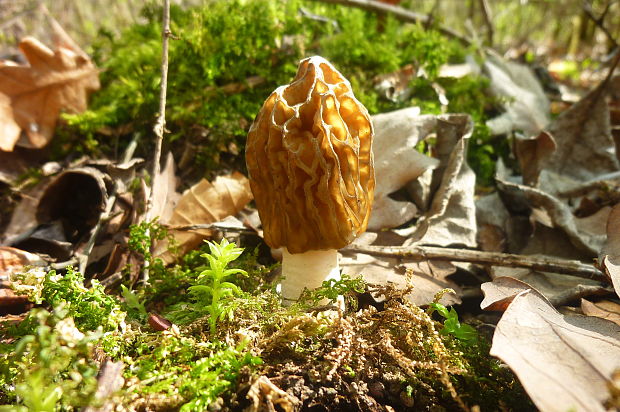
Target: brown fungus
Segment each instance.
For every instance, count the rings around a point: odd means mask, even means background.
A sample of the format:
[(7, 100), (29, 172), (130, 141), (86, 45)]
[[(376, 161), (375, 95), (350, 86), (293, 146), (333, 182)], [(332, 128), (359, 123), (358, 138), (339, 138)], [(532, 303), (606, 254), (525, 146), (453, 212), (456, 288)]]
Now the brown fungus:
[[(372, 149), (373, 127), (367, 110), (354, 96), (349, 82), (326, 60), (318, 55), (301, 61), (296, 76), (290, 84), (279, 87), (267, 99), (249, 131), (246, 148), (246, 158), (251, 187), (261, 219), (266, 243), (273, 248), (284, 248), (283, 275), (288, 279), (294, 276), (287, 271), (287, 255), (305, 266), (305, 272), (319, 272), (323, 270), (308, 263), (302, 255), (324, 255), (320, 251), (328, 252), (330, 263), (318, 265), (332, 267), (319, 281), (308, 280), (309, 273), (304, 275), (304, 287), (317, 287), (327, 278), (337, 277), (337, 249), (344, 247), (365, 230), (369, 219), (375, 185)], [(283, 282), (283, 296), (296, 299), (303, 288), (287, 293)]]

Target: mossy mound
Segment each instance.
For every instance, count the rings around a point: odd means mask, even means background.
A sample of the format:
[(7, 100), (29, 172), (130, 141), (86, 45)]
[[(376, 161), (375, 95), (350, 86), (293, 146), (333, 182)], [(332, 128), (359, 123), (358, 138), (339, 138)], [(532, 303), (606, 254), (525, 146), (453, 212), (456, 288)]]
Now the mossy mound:
[[(443, 110), (470, 113), (477, 122), (470, 159), (484, 182), (488, 182), (492, 174), (491, 166), (497, 152), (488, 144), (490, 138), (484, 125), (485, 112), (493, 107), (494, 101), (485, 94), (487, 82), (483, 77), (471, 76), (461, 79), (437, 78), (441, 64), (462, 61), (471, 50), (429, 28), (414, 24), (407, 24), (360, 10), (302, 0), (248, 0), (219, 1), (213, 0), (202, 6), (188, 9), (173, 7), (171, 11), (171, 29), (175, 38), (170, 42), (167, 108), (167, 142), (187, 175), (196, 176), (215, 173), (223, 168), (244, 170), (242, 155), (247, 129), (267, 96), (278, 86), (289, 82), (294, 75), (299, 60), (310, 55), (319, 54), (331, 61), (351, 82), (356, 95), (372, 114), (417, 105), (426, 113), (439, 113)], [(60, 129), (62, 138), (56, 140), (56, 154), (63, 155), (68, 150), (111, 156), (121, 152), (132, 136), (141, 135), (141, 156), (148, 157), (151, 132), (158, 109), (161, 46), (160, 21), (161, 9), (149, 6), (143, 12), (144, 22), (128, 27), (119, 38), (103, 32), (91, 51), (101, 69), (102, 90), (94, 95), (89, 110), (81, 115), (65, 115), (69, 128)], [(398, 76), (403, 67), (423, 75), (398, 86), (412, 88), (413, 93), (394, 98), (392, 90), (383, 90), (380, 86), (381, 78)], [(438, 88), (444, 88), (449, 104), (442, 109), (437, 92)]]

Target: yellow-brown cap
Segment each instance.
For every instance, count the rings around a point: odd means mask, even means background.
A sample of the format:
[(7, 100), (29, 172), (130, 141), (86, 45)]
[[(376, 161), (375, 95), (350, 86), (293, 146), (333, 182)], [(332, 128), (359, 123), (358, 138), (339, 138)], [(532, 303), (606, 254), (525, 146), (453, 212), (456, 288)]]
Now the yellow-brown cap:
[(310, 250), (337, 249), (344, 247), (366, 229), (372, 205), (375, 184), (372, 149), (373, 127), (366, 108), (354, 97), (350, 84), (328, 61), (318, 55), (301, 61), (296, 76), (290, 84), (277, 88), (265, 102), (249, 131), (246, 147), (246, 160), (252, 189), (263, 226), (265, 242), (273, 248), (286, 247), (290, 253), (302, 253)]

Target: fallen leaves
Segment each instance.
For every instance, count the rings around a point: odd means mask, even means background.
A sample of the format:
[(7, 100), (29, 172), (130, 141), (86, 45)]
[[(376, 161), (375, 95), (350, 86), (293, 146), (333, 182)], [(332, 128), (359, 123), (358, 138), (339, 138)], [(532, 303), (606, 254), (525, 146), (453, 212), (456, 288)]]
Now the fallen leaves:
[(524, 65), (514, 62), (509, 62), (491, 54), (482, 68), (491, 81), (491, 90), (496, 96), (501, 97), (505, 100), (505, 112), (496, 118), (489, 120), (487, 124), (493, 134), (506, 134), (516, 130), (521, 130), (527, 135), (537, 135), (549, 122), (549, 102), (531, 69)]
[(12, 151), (19, 138), (21, 132), (21, 128), (16, 122), (14, 118), (13, 109), (11, 105), (11, 101), (9, 97), (0, 93), (0, 119), (4, 119), (0, 123), (0, 150), (5, 151)]
[[(418, 217), (416, 222), (407, 227), (377, 234), (369, 231), (361, 242), (366, 244), (413, 245), (461, 245), (474, 247), (476, 243), (476, 229), (474, 194), (475, 188), (475, 175), (466, 162), (467, 143), (472, 133), (473, 124), (470, 116), (454, 114), (440, 115), (421, 115), (416, 107), (373, 116), (376, 137), (374, 145), (376, 184), (375, 199), (368, 229), (379, 231), (411, 222), (413, 217)], [(453, 288), (458, 294), (446, 294), (443, 302), (448, 305), (460, 302), (458, 285), (445, 278), (457, 270), (448, 262), (417, 262), (397, 256), (393, 257), (371, 256), (344, 250), (344, 257), (341, 262), (344, 271), (353, 276), (360, 274), (369, 282), (394, 283), (402, 287), (406, 286), (405, 273), (409, 274), (415, 287), (408, 297), (414, 303), (424, 305), (431, 301), (436, 293), (446, 288)], [(436, 139), (436, 156), (432, 157), (418, 152), (414, 147), (420, 142), (431, 137)], [(388, 196), (404, 187), (415, 201), (396, 200)]]
[(435, 168), (439, 162), (434, 158), (424, 155), (416, 150), (415, 146), (429, 134), (433, 132), (436, 122), (436, 117), (431, 115), (421, 116), (419, 108), (414, 107), (371, 116), (375, 132), (375, 137), (373, 142), (374, 162), (376, 181), (373, 208), (368, 226), (370, 230), (380, 230), (386, 228), (396, 227), (408, 221), (416, 215), (418, 208), (411, 202), (394, 200), (389, 195), (422, 175), (425, 171)]
[[(10, 61), (0, 61), (0, 150), (12, 151), (15, 145), (33, 148), (43, 148), (51, 139), (61, 111), (80, 112), (86, 110), (88, 95), (100, 87), (97, 69), (84, 51), (79, 48), (57, 24), (51, 24), (57, 38), (54, 51), (33, 37), (26, 37), (20, 42), (19, 47), (29, 64), (20, 65)], [(27, 138), (21, 139), (22, 131)]]
[(562, 411), (572, 410), (605, 411), (603, 404), (608, 398), (607, 382), (610, 380), (615, 369), (620, 368), (620, 326), (606, 320), (590, 317), (562, 315), (541, 295), (530, 288), (516, 295), (498, 324), (494, 335), (491, 354), (505, 361), (515, 373), (538, 408), (545, 411)]
[(467, 144), (473, 130), (473, 123), (469, 115), (441, 115), (436, 118), (435, 128), (437, 139), (436, 149), (439, 165), (433, 174), (430, 186), (431, 191), (430, 206), (416, 224), (410, 228), (395, 231), (400, 235), (409, 237), (405, 244), (427, 244), (446, 246), (457, 244), (474, 248), (476, 244), (476, 229), (474, 196), (476, 176), (466, 162)]
[[(233, 216), (240, 212), (252, 198), (249, 181), (245, 176), (238, 172), (227, 175), (219, 176), (212, 182), (203, 179), (183, 193), (172, 213), (170, 220), (161, 222), (169, 226), (170, 231), (182, 252), (186, 252), (196, 247), (208, 236), (212, 233), (209, 229), (183, 230), (183, 227), (217, 222), (229, 216)], [(172, 255), (167, 249), (167, 242), (162, 242), (157, 247), (157, 252), (167, 263), (174, 260)]]
[(602, 300), (594, 303), (582, 298), (580, 307), (582, 311), (585, 315), (598, 317), (604, 319), (608, 320), (617, 324), (620, 325), (620, 306), (618, 303), (608, 300)]
[(582, 99), (560, 115), (549, 127), (549, 132), (554, 138), (557, 144), (556, 149), (545, 164), (546, 168), (556, 173), (582, 181), (595, 178), (601, 175), (620, 170), (620, 165), (616, 156), (615, 143), (611, 135), (611, 129), (609, 111), (606, 99), (606, 91), (608, 87), (609, 79), (607, 79)]
[(26, 251), (11, 247), (0, 246), (0, 314), (15, 312), (19, 313), (24, 310), (26, 306), (29, 302), (27, 297), (18, 295), (10, 288), (10, 279), (11, 275), (23, 271), (25, 267), (34, 266), (43, 267), (47, 265), (47, 262), (37, 255)]
[(600, 265), (604, 272), (609, 277), (618, 297), (620, 294), (620, 204), (617, 204), (611, 211), (608, 218), (607, 227), (607, 235), (606, 240), (601, 252)]

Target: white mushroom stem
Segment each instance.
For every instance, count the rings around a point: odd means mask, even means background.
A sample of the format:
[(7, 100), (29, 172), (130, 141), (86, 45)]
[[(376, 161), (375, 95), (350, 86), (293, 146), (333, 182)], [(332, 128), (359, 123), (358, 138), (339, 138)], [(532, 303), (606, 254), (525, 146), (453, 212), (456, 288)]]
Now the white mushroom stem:
[(340, 275), (337, 250), (333, 249), (327, 250), (314, 250), (297, 254), (290, 254), (287, 249), (283, 247), (282, 254), (282, 271), (283, 279), (280, 286), (280, 291), (285, 302), (290, 301), (297, 300), (301, 294), (304, 288), (313, 289), (321, 286), (323, 281), (332, 279), (339, 280)]

